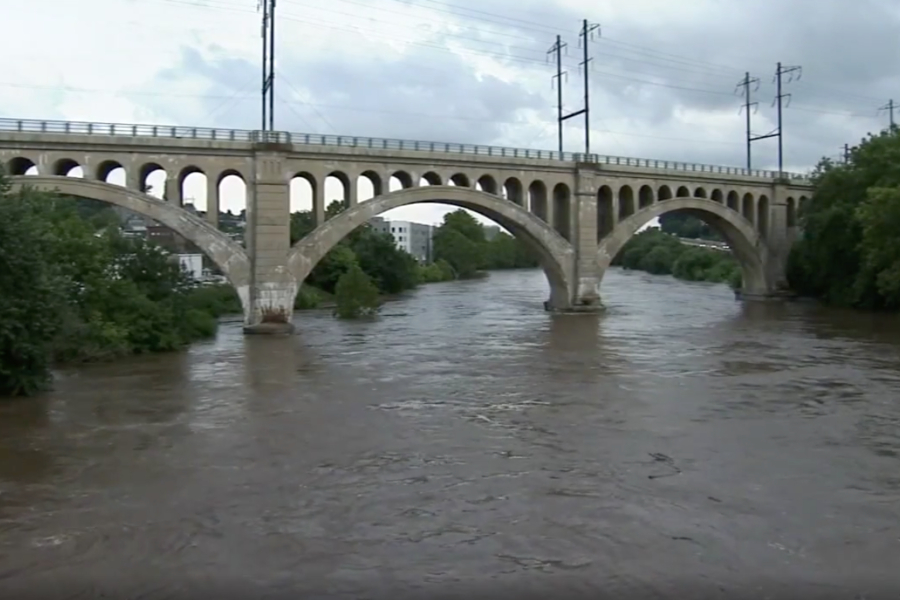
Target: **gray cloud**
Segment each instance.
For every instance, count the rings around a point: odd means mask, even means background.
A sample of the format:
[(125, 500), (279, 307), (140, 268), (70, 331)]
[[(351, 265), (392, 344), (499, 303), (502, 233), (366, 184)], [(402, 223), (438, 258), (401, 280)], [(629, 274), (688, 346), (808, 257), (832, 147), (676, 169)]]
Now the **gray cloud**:
[[(319, 133), (489, 144), (497, 141), (521, 109), (545, 109), (544, 99), (521, 83), (508, 83), (491, 76), (477, 77), (460, 57), (450, 53), (427, 50), (414, 56), (414, 60), (383, 61), (379, 60), (350, 61), (337, 57), (305, 62), (287, 59), (277, 63), (276, 97), (291, 105), (276, 104), (277, 128)], [(179, 63), (162, 73), (156, 82), (201, 77), (210, 82), (209, 96), (226, 96), (237, 91), (237, 83), (260, 78), (260, 65), (212, 52), (212, 60), (194, 48), (184, 47)], [(204, 101), (204, 108), (214, 112), (212, 126), (256, 128), (259, 108), (258, 101), (243, 103), (227, 114), (215, 109), (223, 105), (220, 97)], [(159, 109), (175, 112), (177, 108), (160, 103)], [(426, 69), (421, 66), (424, 61), (430, 62)]]
[[(707, 2), (708, 12), (672, 20), (661, 27), (657, 17), (636, 15), (603, 23), (602, 39), (591, 46), (593, 58), (592, 85), (594, 127), (603, 130), (609, 122), (650, 125), (649, 137), (628, 137), (627, 132), (596, 136), (594, 151), (612, 153), (611, 146), (624, 147), (646, 157), (743, 165), (741, 98), (733, 94), (735, 85), (746, 69), (762, 80), (754, 95), (760, 107), (753, 117), (757, 134), (768, 132), (774, 122), (772, 75), (777, 61), (804, 66), (803, 78), (784, 87), (794, 97), (785, 112), (786, 165), (808, 165), (879, 126), (874, 112), (900, 85), (896, 67), (896, 35), (900, 14), (888, 0), (820, 0), (816, 3), (761, 0), (753, 3)], [(455, 0), (452, 11), (466, 16), (463, 28), (443, 40), (476, 53), (508, 53), (521, 78), (509, 83), (491, 76), (477, 77), (468, 63), (454, 54), (419, 47), (396, 60), (349, 60), (340, 56), (279, 62), (278, 92), (282, 98), (299, 93), (310, 100), (278, 108), (278, 128), (302, 131), (488, 144), (523, 139), (521, 128), (512, 125), (526, 109), (547, 115), (541, 145), (552, 146), (555, 94), (548, 86), (553, 67), (542, 63), (556, 31), (562, 32), (570, 46), (565, 62), (570, 77), (565, 89), (567, 110), (581, 108), (576, 32), (582, 15), (543, 3), (495, 0), (486, 9), (483, 2)], [(203, 53), (185, 47), (181, 59), (162, 78), (206, 78), (212, 95), (232, 95), (241, 82), (259, 80), (259, 65), (208, 49)], [(683, 143), (666, 139), (684, 109), (733, 118), (736, 136), (732, 144), (701, 143), (718, 132), (699, 130), (676, 134), (698, 139), (698, 143)], [(212, 115), (217, 126), (257, 127), (258, 102), (252, 100)], [(755, 144), (756, 167), (771, 166), (775, 161), (775, 141)], [(578, 131), (566, 132), (574, 150), (578, 148)], [(223, 101), (210, 99), (204, 107), (212, 112)], [(391, 14), (373, 14), (374, 18), (389, 22)], [(402, 2), (381, 5), (403, 10)], [(871, 115), (871, 120), (840, 115)], [(340, 43), (354, 43), (349, 33)], [(602, 22), (602, 15), (586, 15)], [(178, 107), (167, 107), (174, 117)]]

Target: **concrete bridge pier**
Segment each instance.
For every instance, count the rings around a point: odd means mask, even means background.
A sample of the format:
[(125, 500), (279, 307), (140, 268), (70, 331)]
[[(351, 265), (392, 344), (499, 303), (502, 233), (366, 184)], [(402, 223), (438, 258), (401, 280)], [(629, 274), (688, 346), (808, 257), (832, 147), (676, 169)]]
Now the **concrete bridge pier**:
[(287, 257), (290, 246), (290, 190), (285, 173), (284, 154), (273, 144), (257, 144), (253, 162), (253, 171), (248, 197), (248, 217), (246, 241), (250, 264), (250, 288), (249, 305), (245, 318), (244, 331), (249, 334), (262, 333), (288, 334), (295, 330), (292, 322), (294, 302), (299, 285), (287, 265)]
[(591, 165), (576, 164), (574, 203), (575, 225), (572, 243), (575, 247), (572, 303), (569, 312), (596, 312), (604, 310), (599, 291), (600, 275), (596, 258), (598, 233), (597, 224), (597, 207), (596, 197), (597, 191), (595, 166)]

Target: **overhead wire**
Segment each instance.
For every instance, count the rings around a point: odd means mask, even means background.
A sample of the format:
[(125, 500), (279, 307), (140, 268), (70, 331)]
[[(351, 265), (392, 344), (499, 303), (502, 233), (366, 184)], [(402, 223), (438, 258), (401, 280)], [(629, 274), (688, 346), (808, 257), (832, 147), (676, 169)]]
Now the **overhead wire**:
[[(476, 37), (459, 35), (451, 32), (438, 32), (441, 38), (484, 44), (492, 43), (504, 47), (507, 52), (496, 52), (470, 48), (449, 48), (444, 45), (420, 40), (399, 39), (392, 33), (383, 33), (369, 28), (364, 32), (358, 27), (340, 27), (328, 22), (317, 21), (287, 13), (279, 18), (314, 27), (356, 33), (363, 33), (371, 37), (387, 37), (392, 43), (425, 48), (461, 55), (478, 56), (526, 65), (546, 65), (546, 58), (512, 53), (507, 50), (517, 50), (523, 53), (536, 51), (528, 48), (493, 42)], [(680, 70), (700, 75), (709, 74), (723, 80), (729, 74), (739, 73), (737, 69), (664, 52), (605, 37), (600, 41), (646, 56), (654, 60), (604, 53), (619, 60), (648, 64), (661, 69)], [(496, 25), (539, 32), (544, 36), (555, 30), (549, 25), (464, 7), (458, 7), (433, 0), (421, 0), (422, 3), (440, 5), (426, 8), (431, 11), (445, 12)], [(712, 95), (733, 97), (733, 93), (712, 89), (644, 79), (610, 71), (594, 70), (592, 72), (606, 77), (653, 86)], [(166, 4), (243, 13), (256, 14), (251, 7), (224, 0), (150, 0)], [(280, 71), (278, 76), (284, 79), (299, 104), (312, 110), (331, 130), (336, 129), (315, 107), (366, 112), (381, 112), (377, 110), (314, 103), (305, 101), (302, 94)], [(794, 110), (851, 117), (872, 118), (872, 115), (794, 106)], [(179, 94), (135, 91), (122, 93), (143, 96), (179, 96)], [(285, 4), (306, 7), (310, 6), (295, 0), (282, 0)], [(459, 120), (472, 120), (462, 117), (430, 115), (427, 116)], [(7, 84), (0, 82), (1, 86), (38, 88), (38, 86)], [(221, 96), (227, 103), (239, 94), (240, 90), (228, 96)], [(534, 38), (511, 33), (508, 37), (529, 40)], [(617, 134), (638, 137), (662, 138), (621, 132)], [(314, 7), (325, 12), (356, 16), (346, 13)], [(366, 8), (373, 8), (393, 13), (398, 12), (366, 4)], [(291, 108), (299, 121), (309, 124), (302, 116)], [(363, 5), (353, 0), (338, 0), (347, 4)], [(94, 92), (99, 90), (64, 88), (75, 91)], [(484, 16), (460, 15), (461, 10)], [(643, 74), (653, 77), (659, 76), (630, 70), (629, 73)], [(181, 94), (182, 97), (202, 97), (194, 94)], [(666, 61), (674, 64), (664, 65), (654, 61)], [(60, 86), (46, 86), (46, 89), (60, 89)], [(285, 105), (292, 107), (294, 103), (282, 101)], [(403, 112), (408, 117), (417, 113)], [(367, 21), (383, 22), (372, 18)], [(466, 26), (470, 31), (478, 29)], [(614, 133), (608, 129), (605, 133)], [(689, 69), (700, 69), (695, 72)]]

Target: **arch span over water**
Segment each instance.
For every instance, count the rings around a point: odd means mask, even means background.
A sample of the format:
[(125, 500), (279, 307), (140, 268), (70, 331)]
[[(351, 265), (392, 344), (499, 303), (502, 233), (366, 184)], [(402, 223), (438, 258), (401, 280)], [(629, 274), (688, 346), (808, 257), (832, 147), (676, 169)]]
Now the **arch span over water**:
[(147, 194), (103, 182), (63, 176), (15, 176), (10, 178), (13, 188), (30, 187), (38, 190), (95, 200), (124, 208), (152, 219), (161, 223), (193, 243), (204, 252), (223, 273), (239, 294), (245, 313), (249, 304), (250, 262), (244, 249), (226, 235), (188, 211)]
[(766, 248), (752, 224), (737, 212), (720, 203), (705, 198), (685, 197), (677, 197), (658, 202), (633, 214), (616, 225), (613, 230), (600, 241), (597, 256), (599, 276), (601, 280), (612, 261), (637, 231), (659, 216), (676, 211), (688, 213), (702, 220), (721, 234), (742, 267), (744, 290), (749, 293), (766, 293), (768, 289), (766, 277)]
[(303, 239), (297, 242), (289, 253), (288, 266), (298, 283), (303, 282), (315, 266), (330, 250), (355, 229), (382, 213), (395, 208), (420, 203), (442, 203), (472, 210), (498, 223), (535, 252), (550, 284), (550, 304), (555, 308), (566, 308), (571, 302), (571, 284), (574, 265), (574, 250), (570, 243), (547, 224), (515, 203), (499, 196), (460, 186), (431, 185), (404, 189), (385, 194), (354, 206), (322, 224)]

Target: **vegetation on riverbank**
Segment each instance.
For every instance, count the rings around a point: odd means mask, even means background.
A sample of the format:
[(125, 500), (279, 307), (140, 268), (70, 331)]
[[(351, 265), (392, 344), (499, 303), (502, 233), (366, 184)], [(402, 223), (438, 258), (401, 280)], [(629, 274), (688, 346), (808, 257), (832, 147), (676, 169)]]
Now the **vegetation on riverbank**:
[(82, 210), (87, 204), (30, 189), (12, 193), (0, 174), (0, 356), (0, 396), (30, 395), (42, 389), (50, 380), (50, 368), (52, 364), (109, 359), (125, 355), (174, 350), (215, 333), (217, 324), (214, 312), (200, 308), (193, 296), (193, 287), (177, 263), (172, 261), (162, 250), (146, 242), (124, 239), (97, 210), (86, 216)]
[[(488, 241), (484, 227), (466, 211), (458, 210), (445, 215), (443, 223), (434, 230), (432, 261), (421, 265), (409, 254), (397, 247), (391, 235), (378, 232), (367, 225), (359, 227), (332, 249), (314, 268), (305, 285), (331, 295), (335, 294), (339, 278), (356, 265), (371, 279), (382, 297), (395, 295), (414, 288), (420, 284), (470, 278), (485, 270), (535, 267), (539, 263), (520, 241), (501, 231)], [(309, 211), (298, 211), (291, 215), (291, 242), (295, 243), (315, 229), (314, 215)], [(335, 200), (326, 209), (326, 219), (332, 218), (345, 209), (341, 202)]]
[(614, 259), (612, 264), (631, 270), (639, 270), (658, 275), (671, 275), (681, 280), (726, 283), (736, 289), (741, 286), (741, 268), (731, 253), (683, 244), (678, 238), (658, 228), (649, 228), (632, 237)]
[(810, 199), (799, 208), (798, 221), (803, 236), (792, 248), (788, 264), (788, 280), (793, 290), (804, 296), (816, 298), (829, 305), (874, 310), (897, 310), (900, 306), (900, 179), (900, 128), (895, 127), (876, 135), (871, 135), (851, 150), (847, 163), (838, 163), (824, 158), (813, 173), (814, 190)]

